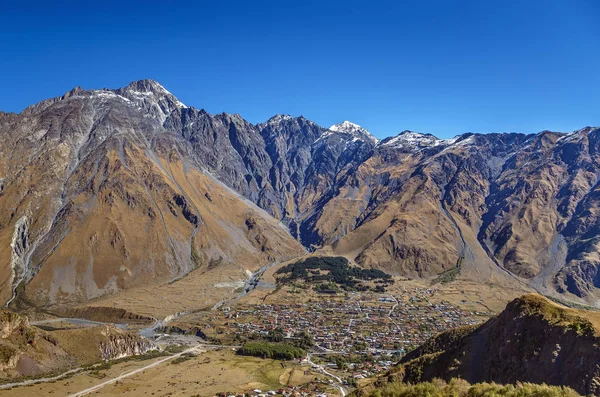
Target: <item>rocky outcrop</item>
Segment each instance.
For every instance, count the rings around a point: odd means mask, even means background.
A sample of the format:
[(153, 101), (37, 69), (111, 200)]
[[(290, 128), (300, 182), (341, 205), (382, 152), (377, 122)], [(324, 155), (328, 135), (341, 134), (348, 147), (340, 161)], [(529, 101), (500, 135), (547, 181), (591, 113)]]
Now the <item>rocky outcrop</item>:
[(25, 328), (29, 327), (29, 321), (27, 317), (18, 314), (8, 310), (0, 310), (0, 339), (6, 339), (14, 335), (21, 330)]
[(101, 334), (105, 337), (99, 343), (99, 347), (101, 354), (103, 360), (109, 360), (122, 358), (137, 355), (141, 355), (151, 351), (158, 350), (158, 347), (152, 342), (142, 337), (120, 330), (113, 326), (105, 326), (105, 327)]
[(93, 364), (103, 360), (116, 359), (136, 355), (140, 355), (159, 349), (154, 343), (136, 334), (118, 328), (112, 325), (103, 325), (92, 327), (59, 327), (55, 330), (47, 331), (29, 324), (28, 318), (5, 309), (0, 311), (0, 378), (39, 374)]
[(21, 357), (21, 355), (18, 351), (6, 346), (0, 346), (0, 371), (4, 372), (9, 371), (15, 369)]
[(10, 341), (12, 339), (18, 338), (29, 325), (27, 317), (22, 316), (7, 310), (2, 310), (0, 313), (0, 339), (5, 341), (0, 342), (0, 371), (5, 371), (14, 369), (20, 359), (21, 353)]
[(390, 372), (389, 377), (412, 383), (438, 378), (449, 379), (459, 377), (471, 382), (495, 382), (503, 384), (513, 384), (520, 382), (545, 383), (551, 385), (566, 385), (585, 395), (600, 393), (600, 313), (575, 310), (560, 306), (538, 295), (530, 294), (512, 301), (503, 312), (479, 327), (461, 328), (438, 335), (404, 357), (395, 371)]

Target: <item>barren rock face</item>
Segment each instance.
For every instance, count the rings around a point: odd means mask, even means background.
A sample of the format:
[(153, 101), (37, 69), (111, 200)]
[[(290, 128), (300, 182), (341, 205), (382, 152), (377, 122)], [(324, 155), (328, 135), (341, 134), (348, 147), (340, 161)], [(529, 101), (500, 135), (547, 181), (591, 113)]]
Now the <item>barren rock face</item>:
[(302, 117), (279, 115), (255, 126), (236, 114), (212, 115), (185, 105), (154, 80), (142, 80), (116, 90), (72, 90), (63, 96), (41, 102), (16, 115), (0, 113), (0, 297), (3, 302), (22, 299), (34, 305), (79, 302), (147, 283), (164, 283), (216, 263), (235, 263), (251, 271), (269, 262), (302, 254), (305, 250), (327, 249), (367, 267), (379, 267), (391, 273), (413, 277), (429, 277), (458, 266), (461, 276), (484, 281), (522, 281), (545, 293), (562, 293), (594, 303), (600, 297), (598, 197), (600, 129), (587, 128), (568, 134), (544, 131), (538, 134), (466, 134), (447, 140), (409, 131), (379, 141), (359, 126), (346, 121), (326, 129)]
[(141, 355), (154, 350), (158, 350), (158, 347), (152, 342), (140, 336), (122, 331), (112, 326), (104, 326), (104, 328), (101, 332), (102, 337), (99, 343), (99, 347), (103, 360), (110, 360), (137, 355)]

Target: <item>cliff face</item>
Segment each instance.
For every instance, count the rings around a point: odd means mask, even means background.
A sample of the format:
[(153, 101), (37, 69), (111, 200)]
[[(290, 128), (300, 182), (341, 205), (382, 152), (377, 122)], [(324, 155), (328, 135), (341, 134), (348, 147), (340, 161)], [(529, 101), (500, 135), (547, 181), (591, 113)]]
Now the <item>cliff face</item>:
[(585, 395), (600, 393), (600, 313), (580, 311), (561, 307), (538, 295), (527, 295), (510, 303), (504, 311), (481, 326), (450, 331), (433, 338), (403, 358), (397, 370), (391, 376), (410, 383), (440, 378), (448, 380), (454, 377), (460, 377), (472, 383), (481, 382), (495, 382), (503, 384), (521, 382), (544, 383), (551, 385), (566, 385)]
[(112, 326), (106, 326), (102, 331), (103, 338), (99, 343), (99, 347), (103, 361), (144, 354), (150, 351), (158, 350), (158, 347), (150, 341), (137, 335), (122, 331)]
[(15, 313), (8, 310), (2, 310), (0, 313), (0, 339), (5, 339), (9, 338), (21, 330), (25, 329), (29, 327), (29, 322), (27, 317), (19, 315)]

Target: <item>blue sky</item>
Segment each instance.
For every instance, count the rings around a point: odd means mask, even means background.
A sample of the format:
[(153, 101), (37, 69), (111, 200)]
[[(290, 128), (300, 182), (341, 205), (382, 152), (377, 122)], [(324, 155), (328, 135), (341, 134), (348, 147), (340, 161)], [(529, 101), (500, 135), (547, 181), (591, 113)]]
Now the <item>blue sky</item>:
[(78, 85), (87, 88), (116, 88), (142, 78), (156, 79), (186, 104), (215, 113), (224, 112), (239, 113), (251, 122), (261, 122), (278, 113), (302, 115), (325, 126), (348, 119), (366, 127), (380, 138), (408, 129), (432, 133), (443, 138), (466, 132), (537, 132), (544, 129), (570, 131), (588, 125), (600, 125), (600, 2), (595, 0), (457, 1), (416, 0), (412, 1), (233, 1), (141, 2), (108, 0), (100, 2), (22, 2), (18, 5), (4, 4), (0, 17), (0, 110), (17, 112), (45, 98), (57, 96)]

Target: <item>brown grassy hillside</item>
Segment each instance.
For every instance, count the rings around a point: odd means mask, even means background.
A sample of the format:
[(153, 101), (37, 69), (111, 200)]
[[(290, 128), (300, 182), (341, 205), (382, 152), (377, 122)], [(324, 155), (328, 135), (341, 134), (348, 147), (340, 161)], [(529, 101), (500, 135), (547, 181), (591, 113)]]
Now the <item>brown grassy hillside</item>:
[(568, 386), (583, 394), (600, 393), (600, 313), (571, 309), (558, 305), (539, 295), (529, 294), (510, 302), (504, 311), (479, 327), (463, 328), (450, 331), (438, 335), (404, 357), (395, 371), (390, 374), (388, 379), (414, 383), (439, 378), (448, 380), (458, 377), (473, 383), (482, 382), (495, 382), (503, 384), (514, 384), (518, 382), (546, 383), (550, 385)]

